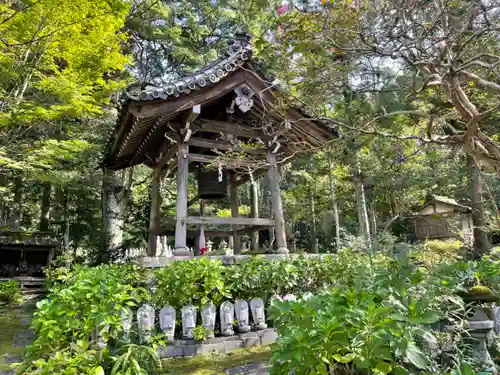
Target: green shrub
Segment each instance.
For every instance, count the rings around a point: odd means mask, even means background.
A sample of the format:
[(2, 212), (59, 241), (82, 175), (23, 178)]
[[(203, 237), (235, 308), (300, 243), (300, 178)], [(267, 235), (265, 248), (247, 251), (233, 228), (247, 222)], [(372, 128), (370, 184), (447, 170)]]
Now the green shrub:
[[(148, 299), (150, 294), (140, 284), (146, 282), (146, 273), (138, 267), (129, 265), (102, 265), (95, 267), (87, 267), (77, 266), (68, 270), (64, 277), (53, 284), (47, 299), (40, 301), (32, 323), (32, 328), (37, 336), (34, 342), (27, 349), (25, 360), (20, 369), (21, 374), (99, 374), (110, 373), (115, 366), (115, 374), (128, 373), (134, 374), (155, 373), (152, 369), (157, 369), (158, 356), (155, 352), (151, 355), (151, 348), (138, 345), (130, 345), (121, 349), (119, 344), (121, 335), (121, 313), (126, 306), (132, 308)], [(107, 336), (110, 347), (97, 352), (89, 347), (91, 333), (95, 328), (108, 326)]]
[[(389, 295), (352, 288), (337, 287), (323, 293), (305, 302), (274, 302), (270, 310), (270, 317), (277, 326), (279, 337), (272, 356), (272, 374), (308, 374), (312, 373), (326, 374), (344, 370), (351, 372), (361, 371), (387, 373), (400, 369), (408, 362), (412, 367), (422, 370), (430, 370), (430, 361), (428, 356), (418, 348), (416, 343), (424, 333), (429, 337), (430, 333), (419, 328), (415, 323), (424, 324), (434, 323), (440, 318), (436, 311), (403, 309), (403, 300), (390, 300)], [(411, 326), (410, 321), (416, 322)]]
[(20, 287), (18, 282), (14, 280), (10, 280), (8, 281), (0, 282), (0, 304), (9, 304), (7, 305), (17, 304), (21, 302), (22, 298)]
[(97, 326), (107, 325), (113, 330), (120, 330), (120, 322), (122, 309), (127, 306), (135, 306), (141, 299), (142, 289), (133, 287), (134, 275), (130, 273), (131, 267), (110, 265), (94, 267), (76, 267), (72, 272), (72, 276), (66, 283), (52, 291), (46, 299), (38, 303), (38, 309), (32, 322), (32, 327), (37, 335), (36, 339), (28, 349), (28, 356), (35, 357), (47, 352), (61, 350), (80, 340), (88, 341), (92, 330)]
[[(324, 290), (307, 301), (290, 302), (274, 301), (269, 310), (269, 317), (278, 331), (279, 338), (273, 349), (271, 374), (276, 375), (293, 373), (298, 374), (361, 373), (387, 374), (426, 373), (438, 373), (453, 364), (443, 362), (442, 358), (432, 357), (421, 345), (423, 340), (438, 342), (429, 326), (443, 319), (461, 324), (466, 317), (466, 309), (462, 300), (452, 294), (455, 288), (443, 287), (442, 280), (438, 277), (440, 270), (423, 270), (417, 265), (403, 261), (397, 261), (381, 256), (372, 258), (364, 257), (365, 263), (356, 261), (352, 268), (350, 277), (338, 278), (335, 286)], [(466, 345), (457, 340), (454, 360), (458, 363)], [(462, 276), (458, 266), (456, 273), (450, 277), (450, 285), (455, 283), (452, 278)]]
[(157, 271), (155, 275), (157, 281), (156, 290), (153, 296), (153, 302), (159, 307), (169, 304), (178, 310), (183, 306), (191, 304), (195, 306), (199, 309), (207, 303), (211, 302), (217, 305), (221, 303), (224, 298), (229, 298), (230, 295), (226, 287), (224, 278), (225, 266), (219, 261), (212, 261), (203, 257), (187, 261), (177, 261)]
[(118, 356), (114, 358), (113, 365), (111, 372), (112, 375), (118, 375), (122, 374), (131, 375), (150, 375), (157, 374), (162, 368), (162, 364), (159, 358), (156, 346), (149, 346), (132, 344), (128, 344), (119, 349)]

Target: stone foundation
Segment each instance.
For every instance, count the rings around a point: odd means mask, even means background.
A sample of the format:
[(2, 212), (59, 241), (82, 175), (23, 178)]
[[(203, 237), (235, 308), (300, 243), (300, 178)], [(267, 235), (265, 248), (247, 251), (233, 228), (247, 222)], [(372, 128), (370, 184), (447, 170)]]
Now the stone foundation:
[(218, 337), (202, 341), (188, 340), (175, 340), (159, 350), (160, 357), (163, 359), (181, 357), (188, 357), (213, 353), (228, 353), (239, 348), (246, 348), (263, 345), (269, 345), (275, 342), (277, 338), (277, 332), (272, 328), (263, 330), (239, 334), (234, 336), (226, 337)]

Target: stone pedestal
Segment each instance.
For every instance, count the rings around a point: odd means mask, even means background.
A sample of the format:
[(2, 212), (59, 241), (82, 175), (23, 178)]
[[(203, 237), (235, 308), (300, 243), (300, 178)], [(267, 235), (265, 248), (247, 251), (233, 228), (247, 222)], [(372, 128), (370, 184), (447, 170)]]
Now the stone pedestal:
[(493, 374), (497, 374), (496, 367), (488, 351), (487, 345), (488, 337), (494, 326), (494, 322), (488, 318), (485, 309), (486, 308), (476, 307), (474, 309), (474, 315), (469, 320), (469, 331), (473, 348), (473, 355), (478, 364), (481, 366), (481, 370), (489, 372)]

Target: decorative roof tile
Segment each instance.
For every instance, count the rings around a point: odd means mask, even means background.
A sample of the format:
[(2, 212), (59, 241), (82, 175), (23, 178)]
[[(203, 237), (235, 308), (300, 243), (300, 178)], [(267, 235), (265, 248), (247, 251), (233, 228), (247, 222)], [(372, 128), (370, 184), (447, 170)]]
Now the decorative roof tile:
[(173, 97), (177, 97), (188, 94), (192, 91), (200, 89), (216, 83), (230, 74), (252, 57), (252, 50), (250, 42), (250, 34), (246, 33), (240, 33), (233, 39), (228, 42), (228, 51), (225, 56), (202, 68), (189, 76), (181, 78), (163, 87), (155, 87), (133, 92), (127, 92), (126, 94), (129, 99), (136, 101), (164, 100)]

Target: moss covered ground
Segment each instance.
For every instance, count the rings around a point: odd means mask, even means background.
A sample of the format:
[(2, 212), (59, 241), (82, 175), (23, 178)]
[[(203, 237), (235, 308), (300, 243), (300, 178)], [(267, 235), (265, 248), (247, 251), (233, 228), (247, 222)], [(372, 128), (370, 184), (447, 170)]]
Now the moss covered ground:
[(228, 354), (215, 354), (192, 357), (193, 358), (182, 358), (163, 361), (163, 375), (214, 375), (225, 374), (224, 370), (231, 369), (248, 364), (255, 363), (267, 362), (271, 354), (270, 348), (267, 346), (262, 347), (255, 347), (247, 349), (240, 349)]

